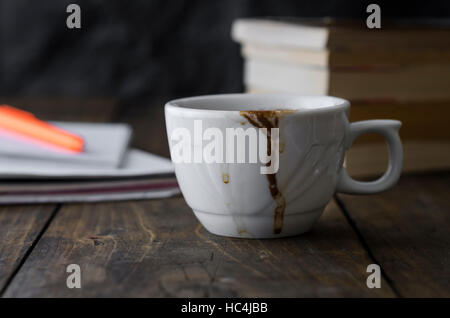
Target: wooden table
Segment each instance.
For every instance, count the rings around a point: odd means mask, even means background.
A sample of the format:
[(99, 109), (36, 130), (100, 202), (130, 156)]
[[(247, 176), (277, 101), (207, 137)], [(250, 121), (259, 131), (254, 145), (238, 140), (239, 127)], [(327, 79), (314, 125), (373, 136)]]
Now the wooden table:
[[(294, 238), (267, 240), (249, 240), (218, 237), (208, 233), (198, 222), (181, 196), (168, 199), (101, 203), (0, 206), (0, 296), (5, 297), (171, 297), (402, 297), (450, 297), (450, 172), (403, 176), (397, 186), (383, 194), (367, 196), (337, 195), (327, 208), (324, 214), (311, 232)], [(101, 99), (77, 100), (49, 99), (42, 100), (1, 98), (0, 103), (6, 102), (26, 108), (49, 119), (60, 119), (102, 121), (124, 121), (133, 125), (135, 132), (134, 146), (159, 154), (168, 155), (167, 143), (164, 130), (163, 99), (153, 107)], [(82, 277), (82, 289), (70, 289), (66, 287), (66, 267), (70, 264), (80, 264)], [(368, 264), (380, 264), (382, 271), (381, 288), (369, 289), (366, 285)]]

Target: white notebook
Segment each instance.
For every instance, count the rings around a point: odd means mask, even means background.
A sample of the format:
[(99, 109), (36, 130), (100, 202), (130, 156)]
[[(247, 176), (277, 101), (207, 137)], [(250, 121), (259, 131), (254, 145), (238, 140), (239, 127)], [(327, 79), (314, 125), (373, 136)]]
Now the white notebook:
[(132, 132), (131, 128), (125, 124), (95, 123), (55, 122), (50, 122), (51, 124), (78, 135), (84, 139), (85, 143), (85, 150), (81, 153), (70, 153), (35, 142), (27, 138), (12, 134), (4, 130), (0, 130), (0, 158), (1, 162), (11, 162), (17, 159), (29, 159), (39, 167), (41, 160), (43, 165), (47, 162), (52, 165), (54, 164), (65, 163), (72, 166), (77, 165), (103, 167), (118, 167), (121, 163), (124, 155), (129, 144)]
[(140, 150), (130, 149), (125, 154), (122, 165), (119, 168), (106, 166), (80, 165), (65, 161), (55, 162), (57, 161), (37, 160), (25, 157), (14, 159), (0, 155), (0, 179), (86, 179), (117, 178), (132, 177), (174, 173), (174, 168), (172, 163), (169, 159), (145, 152)]
[(121, 167), (117, 168), (113, 167), (71, 164), (67, 162), (57, 162), (27, 158), (13, 159), (0, 156), (0, 204), (31, 203), (91, 202), (159, 198), (173, 196), (180, 192), (176, 181), (172, 162), (168, 159), (139, 150), (131, 149), (126, 152)]

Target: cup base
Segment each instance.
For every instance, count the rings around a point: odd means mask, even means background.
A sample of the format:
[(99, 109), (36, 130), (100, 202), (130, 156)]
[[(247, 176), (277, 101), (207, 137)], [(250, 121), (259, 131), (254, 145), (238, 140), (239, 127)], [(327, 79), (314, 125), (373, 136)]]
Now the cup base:
[(273, 217), (269, 216), (251, 215), (252, 216), (242, 215), (228, 215), (205, 212), (197, 210), (192, 210), (203, 226), (211, 233), (216, 235), (229, 237), (261, 239), (266, 238), (279, 238), (300, 235), (310, 230), (325, 208), (324, 207), (310, 211), (294, 214), (284, 215), (283, 226), (280, 233), (274, 233)]

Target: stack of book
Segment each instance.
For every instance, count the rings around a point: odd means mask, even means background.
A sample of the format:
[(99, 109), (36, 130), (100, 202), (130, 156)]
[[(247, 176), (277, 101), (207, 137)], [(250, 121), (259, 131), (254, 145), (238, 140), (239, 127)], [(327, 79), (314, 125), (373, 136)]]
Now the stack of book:
[[(405, 153), (404, 171), (418, 171), (450, 168), (450, 130), (447, 126), (450, 113), (450, 27), (435, 22), (421, 25), (415, 23), (386, 26), (376, 30), (372, 30), (357, 22), (328, 19), (304, 20), (241, 19), (234, 22), (232, 30), (232, 38), (241, 44), (244, 61), (244, 82), (247, 92), (254, 93), (282, 92), (306, 95), (331, 95), (349, 99), (352, 105), (350, 115), (350, 121), (373, 119), (397, 119), (403, 122), (400, 134), (403, 140)], [(347, 154), (346, 163), (351, 175), (378, 174), (385, 171), (387, 163), (387, 151), (381, 137), (368, 135), (360, 138)]]
[[(168, 197), (180, 193), (174, 174), (174, 168), (170, 160), (139, 150), (130, 148), (132, 129), (127, 124), (112, 123), (45, 122), (36, 118), (30, 113), (5, 105), (0, 105), (0, 204), (82, 202), (109, 201)], [(69, 149), (79, 145), (72, 142), (79, 139), (82, 143), (82, 149), (75, 151)]]

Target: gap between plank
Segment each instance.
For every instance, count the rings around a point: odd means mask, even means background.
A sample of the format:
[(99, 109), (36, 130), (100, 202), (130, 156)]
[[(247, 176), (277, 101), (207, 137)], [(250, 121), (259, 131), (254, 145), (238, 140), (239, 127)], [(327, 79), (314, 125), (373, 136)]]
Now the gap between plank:
[(336, 195), (334, 195), (334, 199), (342, 212), (344, 216), (347, 220), (350, 226), (353, 230), (357, 236), (362, 246), (367, 252), (370, 259), (376, 264), (380, 265), (381, 276), (383, 277), (388, 284), (392, 290), (396, 297), (402, 297), (402, 296), (396, 287), (393, 281), (387, 273), (383, 269), (383, 268), (377, 260), (370, 248), (364, 237), (356, 225), (355, 221), (351, 217), (347, 211), (344, 202)]
[(63, 204), (57, 204), (55, 208), (43, 227), (38, 234), (33, 242), (24, 255), (19, 263), (11, 274), (6, 281), (4, 286), (3, 287), (0, 291), (0, 299), (4, 295), (7, 289), (16, 275), (20, 271), (28, 257), (29, 257), (39, 241), (55, 217), (57, 213), (60, 209), (62, 205)]

